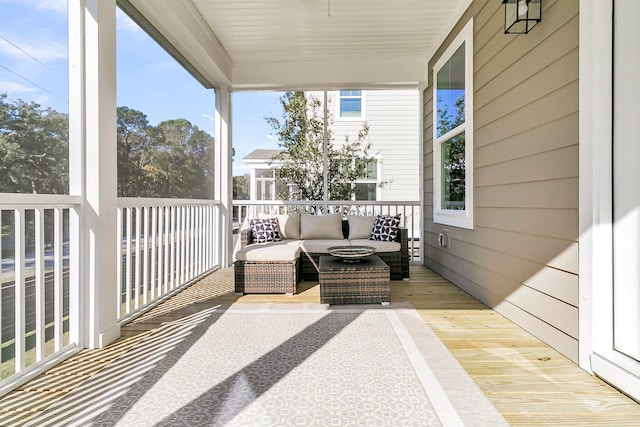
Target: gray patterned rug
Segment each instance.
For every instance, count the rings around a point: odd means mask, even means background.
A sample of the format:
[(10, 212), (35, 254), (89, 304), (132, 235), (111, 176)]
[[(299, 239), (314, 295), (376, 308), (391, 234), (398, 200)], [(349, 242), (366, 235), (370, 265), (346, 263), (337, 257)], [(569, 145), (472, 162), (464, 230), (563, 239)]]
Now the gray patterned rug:
[(120, 358), (32, 421), (30, 425), (158, 426), (344, 426), (348, 425), (387, 426), (498, 426), (507, 424), (434, 334), (409, 304), (393, 304), (389, 306), (327, 306), (312, 304), (237, 305), (211, 308), (175, 322), (166, 323)]

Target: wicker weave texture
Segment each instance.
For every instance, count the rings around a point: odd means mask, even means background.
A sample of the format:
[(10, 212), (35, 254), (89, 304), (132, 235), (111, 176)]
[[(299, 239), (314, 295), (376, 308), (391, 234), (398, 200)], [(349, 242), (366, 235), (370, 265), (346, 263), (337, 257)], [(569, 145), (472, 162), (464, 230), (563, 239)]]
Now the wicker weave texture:
[(234, 265), (235, 283), (235, 292), (239, 294), (250, 293), (286, 293), (295, 294), (299, 280), (299, 260), (292, 262), (252, 262), (236, 261)]
[(370, 256), (357, 263), (345, 263), (331, 256), (320, 256), (319, 265), (320, 301), (324, 304), (353, 304), (390, 302), (390, 295), (389, 267), (376, 255)]
[[(288, 262), (284, 263), (271, 261), (257, 262), (235, 261), (235, 293), (295, 293), (297, 285), (302, 279), (309, 280), (319, 280), (319, 258), (328, 254), (322, 253), (311, 253), (301, 252), (299, 260), (295, 263)], [(376, 253), (388, 266), (391, 280), (401, 280), (409, 277), (408, 229), (400, 227), (397, 241), (401, 243), (401, 250), (397, 252), (386, 252)], [(241, 247), (245, 247), (252, 243), (252, 234), (250, 229), (245, 229), (240, 232)], [(343, 234), (348, 237), (348, 228), (347, 221), (343, 220)]]
[[(389, 267), (391, 280), (401, 280), (409, 277), (409, 270), (408, 257), (406, 260), (406, 276), (404, 272), (404, 260), (402, 257), (402, 251), (396, 252), (381, 252), (376, 253)], [(314, 253), (300, 252), (301, 262), (302, 277), (306, 280), (318, 280), (319, 264), (319, 260), (321, 256), (326, 256), (329, 254), (323, 253)]]

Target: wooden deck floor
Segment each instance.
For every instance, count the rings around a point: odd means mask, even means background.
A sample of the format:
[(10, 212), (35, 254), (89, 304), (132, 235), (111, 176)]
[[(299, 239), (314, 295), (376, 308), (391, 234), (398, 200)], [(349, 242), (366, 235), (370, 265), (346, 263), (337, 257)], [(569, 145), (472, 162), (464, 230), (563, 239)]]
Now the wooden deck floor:
[[(640, 405), (596, 378), (583, 371), (574, 363), (425, 267), (411, 266), (411, 281), (392, 281), (392, 302), (409, 301), (449, 349), (463, 367), (512, 426), (640, 426)], [(240, 297), (233, 294), (233, 278), (231, 269), (224, 269), (210, 275), (124, 327), (122, 338), (105, 349), (83, 351), (0, 400), (0, 426), (22, 425), (75, 387), (79, 385), (150, 333), (160, 323), (182, 317), (219, 303), (272, 302), (319, 302), (319, 288), (315, 282), (303, 282), (296, 296), (272, 295), (248, 295)]]

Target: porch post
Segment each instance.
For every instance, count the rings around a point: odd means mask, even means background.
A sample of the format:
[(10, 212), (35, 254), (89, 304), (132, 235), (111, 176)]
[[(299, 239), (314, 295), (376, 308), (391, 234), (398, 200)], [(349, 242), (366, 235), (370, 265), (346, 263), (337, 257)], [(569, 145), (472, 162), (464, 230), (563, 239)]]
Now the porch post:
[(84, 340), (86, 347), (99, 348), (106, 346), (120, 336), (120, 328), (117, 321), (118, 302), (116, 285), (117, 247), (116, 209), (117, 203), (117, 148), (116, 125), (116, 69), (115, 22), (116, 0), (84, 0), (84, 95), (83, 99), (85, 116), (84, 127), (84, 166), (85, 181), (82, 193), (83, 205), (81, 224), (81, 249), (84, 254), (83, 264), (80, 274), (83, 293), (81, 304), (86, 308), (82, 311), (85, 321)]
[(232, 214), (232, 165), (231, 108), (231, 93), (229, 87), (215, 88), (215, 104), (216, 108), (215, 115), (215, 199), (220, 202), (220, 219), (217, 239), (219, 259), (221, 267), (231, 266), (232, 262), (233, 245)]
[(326, 88), (323, 92), (323, 214), (328, 214), (328, 209), (329, 191), (328, 187), (329, 171), (329, 165), (327, 153), (328, 153), (328, 147), (329, 143), (328, 138), (328, 97)]

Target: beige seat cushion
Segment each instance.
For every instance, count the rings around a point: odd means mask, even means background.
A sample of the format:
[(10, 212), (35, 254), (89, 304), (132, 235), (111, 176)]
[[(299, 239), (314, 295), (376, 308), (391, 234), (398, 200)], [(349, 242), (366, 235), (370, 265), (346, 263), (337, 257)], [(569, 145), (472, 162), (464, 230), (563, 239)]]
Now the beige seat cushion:
[(303, 252), (310, 253), (328, 253), (328, 248), (334, 246), (350, 246), (350, 241), (346, 239), (310, 239), (302, 241), (301, 248)]
[(342, 214), (338, 213), (334, 214), (324, 215), (301, 214), (300, 233), (300, 239), (343, 239), (342, 226)]
[(377, 241), (366, 239), (355, 239), (350, 241), (352, 246), (369, 246), (374, 248), (376, 252), (395, 252), (401, 250), (401, 244), (398, 242), (381, 241)]
[(348, 215), (349, 235), (349, 239), (367, 239), (370, 237), (372, 230), (376, 217), (374, 216), (352, 215)]
[(300, 219), (301, 215), (298, 213), (294, 213), (290, 215), (280, 214), (275, 214), (259, 213), (257, 217), (261, 219), (272, 218), (276, 218), (278, 222), (279, 226), (279, 230), (281, 235), (283, 239), (300, 239)]
[(300, 240), (282, 240), (284, 241), (252, 244), (241, 249), (236, 254), (236, 259), (240, 261), (265, 262), (273, 261), (276, 262), (284, 262), (293, 261), (298, 258), (300, 249)]

